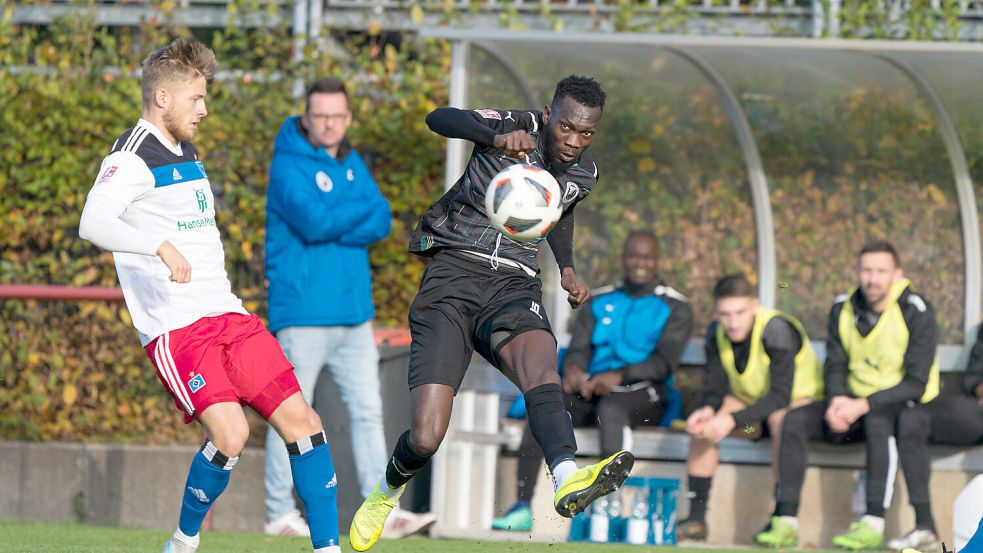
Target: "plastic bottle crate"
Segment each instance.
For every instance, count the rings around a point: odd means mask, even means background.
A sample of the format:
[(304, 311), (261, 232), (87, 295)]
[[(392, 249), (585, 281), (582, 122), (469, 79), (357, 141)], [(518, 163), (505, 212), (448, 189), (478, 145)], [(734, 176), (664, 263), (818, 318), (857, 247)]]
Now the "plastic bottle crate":
[[(646, 543), (652, 545), (676, 545), (676, 523), (677, 519), (676, 508), (680, 484), (678, 479), (653, 477), (633, 476), (627, 479), (623, 487), (649, 487), (649, 505), (648, 514), (649, 524), (648, 535)], [(589, 541), (590, 531), (590, 509), (572, 519), (568, 541), (575, 542)], [(609, 518), (608, 543), (627, 543), (627, 529), (628, 517)]]

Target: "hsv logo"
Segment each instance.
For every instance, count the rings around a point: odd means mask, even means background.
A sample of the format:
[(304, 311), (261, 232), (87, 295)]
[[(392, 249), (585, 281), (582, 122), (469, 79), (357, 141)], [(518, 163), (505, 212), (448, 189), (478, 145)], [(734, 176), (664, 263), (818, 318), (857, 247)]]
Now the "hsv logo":
[(188, 386), (191, 392), (194, 393), (204, 387), (206, 383), (202, 375), (196, 375), (188, 381)]
[(98, 179), (98, 183), (104, 183), (109, 181), (113, 176), (119, 167), (114, 165), (107, 168)]
[(486, 119), (492, 119), (501, 120), (502, 118), (501, 114), (497, 111), (492, 109), (477, 109), (476, 112)]
[(315, 176), (315, 180), (318, 187), (322, 192), (330, 192), (333, 188), (333, 183), (330, 177), (326, 173), (322, 171), (318, 171)]

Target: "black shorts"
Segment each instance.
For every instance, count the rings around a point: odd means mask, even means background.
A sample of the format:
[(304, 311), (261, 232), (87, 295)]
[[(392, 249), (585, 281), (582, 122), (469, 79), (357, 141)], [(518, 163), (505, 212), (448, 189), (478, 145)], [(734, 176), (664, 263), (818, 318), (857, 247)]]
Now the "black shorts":
[[(410, 389), (423, 384), (443, 384), (459, 388), (475, 350), (498, 369), (502, 368), (497, 352), (514, 337), (524, 332), (541, 329), (553, 334), (542, 301), (541, 280), (518, 269), (502, 266), (495, 271), (481, 260), (463, 258), (464, 254), (444, 251), (437, 253), (424, 272), (419, 291), (409, 309), (409, 324), (412, 340), (408, 379)], [(497, 341), (493, 342), (492, 335), (500, 331), (505, 335), (496, 334)]]

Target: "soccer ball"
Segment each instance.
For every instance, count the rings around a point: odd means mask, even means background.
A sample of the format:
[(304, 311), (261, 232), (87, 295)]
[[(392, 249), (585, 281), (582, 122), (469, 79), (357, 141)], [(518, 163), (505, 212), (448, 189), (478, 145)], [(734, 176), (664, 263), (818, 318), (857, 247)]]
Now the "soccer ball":
[(507, 237), (519, 241), (527, 241), (543, 238), (562, 215), (562, 208), (560, 186), (554, 177), (547, 171), (530, 165), (516, 164), (506, 168), (493, 177), (486, 191), (485, 202), (485, 212), (493, 227)]

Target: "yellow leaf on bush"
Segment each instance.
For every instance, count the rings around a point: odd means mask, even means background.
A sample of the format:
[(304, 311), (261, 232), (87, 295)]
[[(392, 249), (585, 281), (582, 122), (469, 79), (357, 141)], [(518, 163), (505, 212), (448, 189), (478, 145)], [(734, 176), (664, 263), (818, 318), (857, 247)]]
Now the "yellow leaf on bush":
[(641, 139), (637, 139), (629, 142), (628, 147), (629, 152), (636, 154), (649, 154), (652, 150), (652, 145), (650, 141)]
[(410, 11), (410, 16), (411, 20), (415, 25), (419, 25), (423, 22), (424, 14), (423, 10), (419, 4), (414, 4)]
[(67, 384), (62, 391), (62, 398), (64, 402), (68, 406), (73, 406), (76, 400), (77, 400), (78, 394), (77, 390), (75, 386), (71, 384)]
[(926, 191), (933, 202), (937, 204), (944, 205), (948, 203), (948, 199), (944, 192), (940, 188), (934, 184), (928, 184), (926, 187)]
[(638, 160), (637, 167), (639, 172), (645, 173), (652, 172), (656, 169), (656, 162), (651, 158), (646, 157)]

